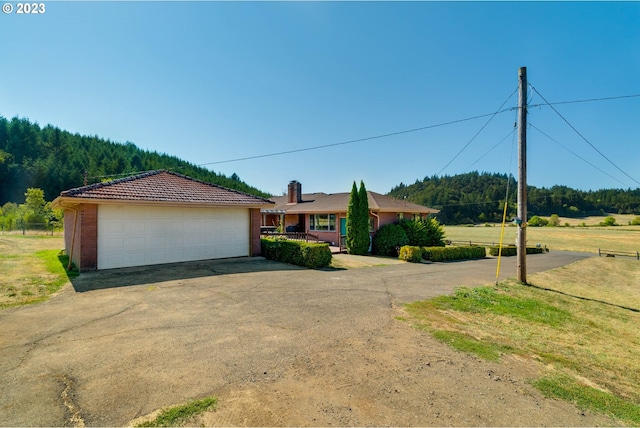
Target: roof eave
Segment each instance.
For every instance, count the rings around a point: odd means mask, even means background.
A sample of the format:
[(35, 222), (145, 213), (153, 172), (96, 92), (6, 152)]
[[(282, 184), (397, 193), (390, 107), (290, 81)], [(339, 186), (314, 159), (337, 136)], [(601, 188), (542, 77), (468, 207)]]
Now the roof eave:
[(439, 213), (440, 210), (428, 208), (419, 208), (404, 207), (400, 208), (382, 208), (374, 211), (380, 212), (391, 213), (397, 213), (401, 212), (406, 213), (415, 213), (432, 214)]
[(51, 205), (54, 209), (74, 207), (81, 204), (127, 204), (157, 206), (163, 205), (189, 207), (199, 207), (222, 208), (226, 207), (249, 208), (262, 208), (273, 207), (274, 204), (269, 202), (258, 203), (226, 202), (215, 203), (209, 202), (197, 202), (175, 201), (156, 200), (134, 199), (119, 199), (93, 198), (65, 196), (60, 196), (53, 200)]

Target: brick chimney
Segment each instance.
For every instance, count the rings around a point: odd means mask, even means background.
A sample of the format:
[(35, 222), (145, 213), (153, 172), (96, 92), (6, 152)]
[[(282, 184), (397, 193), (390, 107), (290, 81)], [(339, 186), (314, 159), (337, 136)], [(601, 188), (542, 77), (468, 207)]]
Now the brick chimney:
[(301, 183), (293, 179), (288, 185), (288, 203), (298, 203), (302, 202), (302, 196)]

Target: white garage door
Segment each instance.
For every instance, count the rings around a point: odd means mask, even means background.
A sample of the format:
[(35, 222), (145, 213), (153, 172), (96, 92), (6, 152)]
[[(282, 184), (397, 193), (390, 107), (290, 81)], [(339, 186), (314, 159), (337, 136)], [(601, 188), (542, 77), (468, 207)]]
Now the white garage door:
[(249, 210), (241, 208), (201, 208), (157, 207), (124, 205), (100, 205), (98, 209), (98, 269), (103, 269), (233, 257), (249, 255)]

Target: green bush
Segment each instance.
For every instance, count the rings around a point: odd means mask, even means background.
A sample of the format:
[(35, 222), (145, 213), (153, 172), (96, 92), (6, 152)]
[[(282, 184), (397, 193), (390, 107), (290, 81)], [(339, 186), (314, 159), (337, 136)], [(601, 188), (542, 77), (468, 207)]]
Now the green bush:
[(329, 248), (329, 244), (324, 243), (322, 244), (311, 244), (305, 243), (301, 246), (303, 265), (304, 267), (315, 269), (327, 267), (331, 264), (332, 258), (331, 250)]
[(409, 240), (403, 228), (397, 224), (386, 224), (377, 231), (372, 241), (372, 250), (373, 254), (388, 256), (397, 256), (396, 248), (409, 244)]
[[(513, 246), (503, 246), (501, 255), (504, 257), (516, 256), (517, 254), (517, 247)], [(489, 254), (492, 256), (498, 256), (499, 254), (499, 246), (492, 246), (490, 247), (489, 248)]]
[[(503, 246), (501, 255), (505, 257), (516, 256), (517, 254), (517, 247), (513, 246), (506, 246), (508, 247)], [(540, 254), (544, 252), (546, 248), (540, 247), (526, 247), (526, 254)], [(498, 256), (499, 252), (499, 246), (493, 246), (489, 248), (489, 254), (493, 256)]]
[(268, 238), (261, 239), (262, 253), (265, 258), (301, 266), (314, 269), (326, 267), (330, 265), (332, 258), (331, 252), (327, 243), (320, 243), (320, 244)]
[(552, 214), (549, 219), (548, 224), (548, 226), (552, 227), (556, 227), (560, 226), (560, 219), (558, 215), (556, 214)]
[(632, 225), (640, 225), (640, 216), (635, 217), (633, 220), (631, 220), (629, 224)]
[(399, 259), (415, 263), (419, 263), (422, 259), (422, 255), (423, 251), (421, 247), (417, 246), (411, 246), (407, 245), (400, 248), (399, 255)]
[(433, 262), (477, 259), (486, 257), (486, 251), (485, 247), (477, 246), (452, 246), (450, 247), (424, 247), (423, 250), (422, 257), (426, 260), (435, 261)]
[(428, 218), (425, 220), (420, 219), (408, 220), (402, 220), (398, 223), (404, 230), (409, 241), (407, 245), (416, 246), (444, 246), (444, 230), (436, 218)]
[(537, 216), (533, 216), (528, 220), (527, 225), (530, 227), (543, 227), (548, 225), (549, 221), (541, 217)]
[(607, 216), (604, 220), (604, 221), (599, 223), (600, 226), (617, 226), (616, 219), (612, 216)]

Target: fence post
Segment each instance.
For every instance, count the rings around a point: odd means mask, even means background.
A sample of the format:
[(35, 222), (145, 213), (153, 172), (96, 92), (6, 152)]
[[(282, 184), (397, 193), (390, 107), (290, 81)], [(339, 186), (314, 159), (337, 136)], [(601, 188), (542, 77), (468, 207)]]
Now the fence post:
[(636, 251), (636, 254), (637, 260), (640, 260), (640, 252), (638, 251)]
[(601, 250), (602, 249), (598, 248), (598, 254), (600, 258), (601, 256)]

